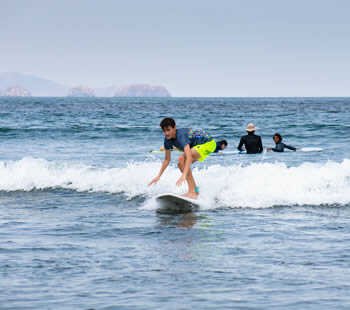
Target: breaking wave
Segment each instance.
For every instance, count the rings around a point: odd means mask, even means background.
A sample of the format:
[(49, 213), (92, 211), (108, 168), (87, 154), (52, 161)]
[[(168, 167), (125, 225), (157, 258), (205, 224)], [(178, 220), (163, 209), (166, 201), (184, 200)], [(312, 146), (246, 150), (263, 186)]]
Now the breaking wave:
[[(199, 203), (206, 209), (221, 207), (247, 207), (260, 208), (281, 205), (301, 205), (346, 204), (350, 203), (350, 160), (346, 159), (341, 162), (313, 163), (304, 163), (296, 167), (289, 167), (282, 163), (253, 163), (247, 166), (237, 165), (226, 166), (216, 165), (194, 169), (194, 175), (200, 187), (201, 193)], [(147, 197), (144, 208), (153, 208), (154, 204), (149, 202), (158, 194), (166, 192), (173, 192), (180, 193), (186, 191), (186, 187), (177, 188), (175, 184), (180, 175), (178, 169), (173, 166), (169, 167), (158, 184), (148, 188), (147, 183), (156, 175), (160, 167), (160, 161), (132, 163), (120, 168), (104, 168), (66, 162), (51, 162), (44, 159), (30, 158), (24, 158), (18, 161), (0, 161), (0, 191), (24, 191), (56, 189), (57, 188), (91, 192), (124, 193), (129, 200), (140, 195)]]

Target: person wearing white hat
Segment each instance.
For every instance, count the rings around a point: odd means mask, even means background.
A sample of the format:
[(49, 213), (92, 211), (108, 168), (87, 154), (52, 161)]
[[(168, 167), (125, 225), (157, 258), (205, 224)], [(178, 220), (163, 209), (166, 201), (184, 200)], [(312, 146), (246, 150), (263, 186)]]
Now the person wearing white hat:
[(241, 137), (238, 147), (238, 149), (240, 152), (244, 151), (243, 147), (243, 145), (245, 149), (247, 154), (251, 154), (262, 153), (263, 151), (263, 147), (261, 137), (255, 134), (256, 129), (257, 129), (253, 123), (249, 123), (246, 128), (247, 134), (247, 135)]

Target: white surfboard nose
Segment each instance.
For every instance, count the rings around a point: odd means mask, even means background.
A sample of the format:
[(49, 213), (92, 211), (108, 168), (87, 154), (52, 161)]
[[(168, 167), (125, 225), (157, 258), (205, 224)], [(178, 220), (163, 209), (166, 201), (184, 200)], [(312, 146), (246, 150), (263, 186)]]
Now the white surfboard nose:
[(199, 209), (199, 205), (197, 201), (195, 199), (191, 199), (186, 197), (171, 193), (166, 193), (157, 196), (156, 201), (159, 205), (159, 206), (156, 211), (159, 213), (186, 213), (196, 211)]

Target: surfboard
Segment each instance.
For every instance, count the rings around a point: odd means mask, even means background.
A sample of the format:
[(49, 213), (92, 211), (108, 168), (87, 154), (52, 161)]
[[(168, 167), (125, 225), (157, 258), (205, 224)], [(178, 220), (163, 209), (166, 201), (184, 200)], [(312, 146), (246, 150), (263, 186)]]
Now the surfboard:
[(318, 147), (304, 147), (299, 150), (302, 152), (319, 152), (323, 151), (323, 149)]
[(155, 210), (159, 213), (186, 213), (196, 211), (199, 209), (199, 205), (197, 200), (185, 197), (172, 193), (163, 193), (165, 194), (161, 194), (156, 197), (156, 201), (159, 207)]

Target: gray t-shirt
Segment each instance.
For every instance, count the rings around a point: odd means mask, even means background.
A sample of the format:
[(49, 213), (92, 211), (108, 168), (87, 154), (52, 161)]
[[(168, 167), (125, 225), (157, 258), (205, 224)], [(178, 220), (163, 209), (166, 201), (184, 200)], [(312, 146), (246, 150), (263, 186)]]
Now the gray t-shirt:
[(180, 150), (183, 151), (186, 145), (189, 144), (191, 149), (194, 145), (198, 145), (203, 144), (212, 140), (213, 138), (207, 133), (203, 130), (199, 129), (197, 130), (193, 130), (190, 128), (182, 128), (176, 130), (176, 138), (167, 140), (165, 137), (164, 142), (164, 148), (169, 150), (173, 148), (173, 146), (174, 146)]

